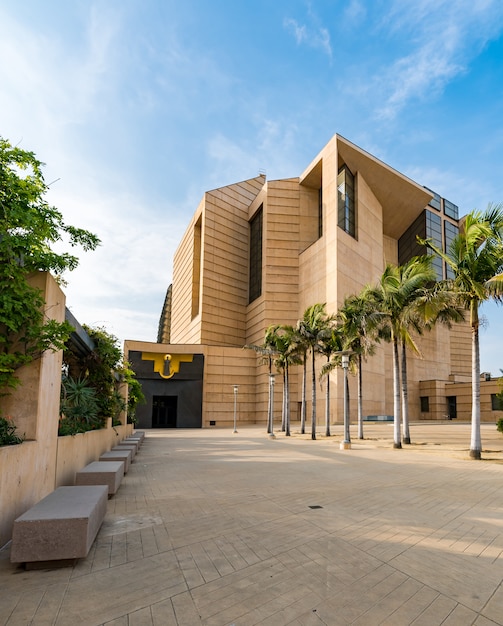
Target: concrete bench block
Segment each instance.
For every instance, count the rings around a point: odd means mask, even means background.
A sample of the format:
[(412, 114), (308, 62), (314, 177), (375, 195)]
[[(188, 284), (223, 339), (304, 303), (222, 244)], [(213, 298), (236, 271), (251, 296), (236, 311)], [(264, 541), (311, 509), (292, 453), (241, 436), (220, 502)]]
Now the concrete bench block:
[(133, 446), (135, 450), (136, 454), (140, 448), (140, 444), (139, 440), (135, 439), (124, 439), (118, 444), (116, 445), (125, 446)]
[(131, 460), (133, 460), (136, 454), (136, 446), (133, 444), (122, 444), (122, 443), (113, 447), (111, 451), (118, 451), (127, 450), (131, 451)]
[(366, 415), (368, 416), (363, 416), (362, 420), (365, 421), (388, 422), (392, 422), (395, 420), (394, 419), (393, 415)]
[(137, 449), (137, 453), (140, 450), (142, 443), (140, 439), (131, 438), (127, 438), (122, 441), (117, 445), (136, 445)]
[(99, 461), (111, 462), (116, 461), (122, 461), (124, 464), (124, 473), (127, 473), (129, 467), (132, 460), (132, 455), (131, 450), (127, 450), (122, 450), (109, 451), (104, 453), (100, 456)]
[(130, 436), (135, 437), (139, 437), (141, 441), (142, 443), (145, 437), (145, 431), (136, 431)]
[(91, 463), (76, 473), (75, 482), (76, 485), (107, 485), (109, 496), (114, 495), (118, 490), (124, 475), (124, 461), (119, 461), (113, 462), (97, 461)]
[(105, 484), (92, 486), (68, 486), (60, 487), (40, 501), (14, 521), (11, 554), (11, 562), (16, 563), (58, 562), (62, 565), (67, 565), (77, 559), (86, 557), (99, 530), (107, 510), (108, 488)]

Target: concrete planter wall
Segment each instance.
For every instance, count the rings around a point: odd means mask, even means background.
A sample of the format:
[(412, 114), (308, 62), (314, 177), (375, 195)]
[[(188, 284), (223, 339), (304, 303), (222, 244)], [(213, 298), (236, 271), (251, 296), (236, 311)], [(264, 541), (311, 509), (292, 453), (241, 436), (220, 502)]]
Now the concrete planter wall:
[(53, 441), (48, 445), (43, 445), (37, 441), (26, 441), (21, 444), (0, 447), (0, 548), (11, 539), (13, 521), (37, 502), (60, 486), (73, 485), (76, 472), (91, 462), (98, 460), (102, 453), (109, 450), (133, 431), (133, 425), (129, 424), (116, 427), (112, 427), (109, 420), (107, 428), (75, 435), (62, 437), (55, 436)]
[[(18, 370), (21, 385), (8, 396), (0, 398), (1, 414), (11, 416), (19, 434), (27, 438), (22, 444), (0, 447), (0, 548), (10, 540), (13, 522), (16, 518), (58, 487), (74, 484), (75, 473), (89, 463), (98, 460), (100, 455), (111, 448), (133, 431), (133, 425), (112, 427), (110, 418), (106, 428), (72, 436), (58, 437), (62, 352), (47, 351), (41, 358)], [(46, 315), (60, 322), (65, 319), (65, 295), (50, 274), (39, 272), (32, 276), (31, 283), (42, 290), (46, 304)]]
[(102, 453), (109, 450), (133, 431), (132, 425), (112, 427), (110, 418), (107, 428), (78, 434), (71, 436), (58, 437), (57, 448), (57, 456), (55, 482), (55, 487), (73, 485), (76, 472), (92, 462), (97, 461)]

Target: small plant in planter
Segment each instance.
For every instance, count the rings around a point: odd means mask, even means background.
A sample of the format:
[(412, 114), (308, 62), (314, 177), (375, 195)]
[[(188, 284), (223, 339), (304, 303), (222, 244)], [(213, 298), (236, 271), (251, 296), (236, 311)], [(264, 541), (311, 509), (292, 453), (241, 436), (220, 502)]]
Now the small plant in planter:
[(61, 388), (60, 411), (60, 419), (58, 433), (60, 435), (72, 435), (103, 427), (103, 421), (99, 415), (99, 407), (95, 389), (89, 385), (88, 380), (84, 377), (77, 379), (67, 377), (62, 380)]
[[(117, 338), (101, 327), (93, 328), (84, 324), (83, 327), (93, 342), (94, 348), (84, 356), (74, 353), (70, 346), (65, 350), (63, 358), (66, 367), (63, 387), (66, 379), (84, 378), (88, 387), (94, 390), (100, 418), (104, 421), (108, 418), (112, 418), (112, 427), (121, 425), (121, 414), (126, 413), (128, 423), (135, 423), (135, 409), (137, 404), (145, 401), (141, 387), (130, 364), (125, 360)], [(128, 387), (127, 402), (121, 391), (124, 382)], [(62, 408), (61, 412), (65, 416), (60, 422), (60, 434), (65, 421), (68, 416)], [(65, 402), (63, 393), (60, 401)]]
[(10, 416), (2, 417), (0, 415), (0, 446), (14, 445), (22, 443), (24, 441), (24, 437), (22, 437), (16, 434), (16, 427), (12, 422)]

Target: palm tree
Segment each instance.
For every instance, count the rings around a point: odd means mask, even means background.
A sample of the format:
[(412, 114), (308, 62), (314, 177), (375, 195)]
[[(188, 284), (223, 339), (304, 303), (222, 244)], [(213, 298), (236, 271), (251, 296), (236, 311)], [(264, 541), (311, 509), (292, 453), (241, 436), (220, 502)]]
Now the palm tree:
[(303, 317), (297, 323), (297, 331), (311, 352), (312, 362), (312, 408), (311, 431), (311, 439), (316, 440), (316, 371), (315, 364), (318, 342), (322, 332), (326, 332), (334, 318), (326, 313), (326, 303), (322, 304), (318, 303), (307, 308), (304, 313)]
[(427, 294), (433, 293), (433, 286), (436, 280), (436, 273), (432, 266), (432, 256), (416, 257), (398, 268), (401, 274), (407, 274), (412, 266), (419, 273), (423, 272), (423, 280), (417, 284), (417, 288), (411, 290), (406, 299), (400, 316), (402, 327), (402, 331), (400, 343), (401, 351), (401, 395), (402, 425), (403, 431), (402, 440), (404, 444), (411, 444), (409, 421), (408, 385), (407, 366), (407, 344), (411, 347), (414, 353), (419, 356), (421, 355), (419, 348), (412, 338), (412, 332), (419, 336), (430, 320), (426, 315), (426, 310), (421, 306), (423, 302), (428, 300)]
[(459, 234), (455, 237), (446, 253), (439, 249), (429, 240), (419, 240), (444, 260), (453, 273), (452, 286), (457, 292), (464, 309), (469, 311), (472, 340), (472, 403), (470, 457), (481, 460), (480, 406), (480, 381), (479, 308), (482, 303), (492, 298), (501, 302), (503, 298), (503, 202), (495, 205), (489, 204), (485, 212), (473, 211), (464, 218)]
[(346, 297), (343, 304), (338, 312), (342, 332), (345, 337), (343, 348), (350, 351), (356, 355), (357, 380), (358, 428), (358, 438), (363, 440), (363, 396), (362, 373), (362, 361), (375, 352), (375, 343), (378, 339), (378, 330), (382, 317), (374, 308), (364, 289), (359, 295), (353, 295)]
[(413, 258), (402, 266), (387, 265), (378, 285), (366, 290), (367, 297), (374, 303), (381, 317), (380, 336), (392, 343), (393, 365), (393, 402), (394, 424), (394, 448), (401, 448), (400, 400), (401, 400), (399, 356), (399, 343), (404, 342), (417, 353), (420, 353), (410, 332), (411, 318), (407, 318), (406, 312), (411, 303), (424, 287), (434, 279), (431, 268), (431, 260), (425, 256)]
[(303, 368), (302, 381), (301, 406), (301, 434), (305, 434), (306, 414), (306, 410), (307, 400), (306, 395), (307, 373), (307, 347), (305, 341), (301, 338), (299, 333), (297, 333), (300, 340), (299, 344), (299, 348), (301, 352), (301, 359)]
[(331, 359), (334, 354), (343, 350), (343, 334), (340, 327), (332, 326), (325, 331), (321, 331), (318, 343), (318, 351), (327, 357), (327, 363), (323, 366), (320, 377), (326, 377), (326, 390), (325, 395), (326, 399), (325, 406), (325, 436), (331, 437), (330, 424), (330, 372), (341, 363), (331, 362)]
[(295, 329), (289, 325), (274, 325), (269, 328), (267, 334), (271, 343), (275, 345), (276, 356), (274, 363), (278, 371), (282, 372), (283, 380), (282, 426), (286, 436), (290, 436), (290, 409), (289, 386), (289, 369), (290, 365), (299, 363), (300, 359), (297, 352), (296, 335)]
[(275, 344), (275, 339), (273, 329), (273, 325), (265, 331), (264, 342), (260, 345), (245, 345), (245, 348), (252, 349), (260, 355), (263, 364), (267, 364), (269, 376), (269, 391), (267, 417), (267, 433), (272, 434), (273, 406), (273, 401), (270, 382), (271, 378), (273, 361), (277, 354), (277, 350)]
[[(417, 292), (404, 313), (404, 318), (418, 334), (422, 334), (423, 330), (430, 330), (439, 322), (450, 328), (452, 322), (464, 322), (463, 312), (459, 305), (457, 294), (451, 288), (448, 282), (440, 281), (431, 286), (427, 286)], [(411, 444), (409, 425), (406, 342), (402, 341), (401, 373), (402, 377), (402, 406), (403, 428), (403, 443)]]

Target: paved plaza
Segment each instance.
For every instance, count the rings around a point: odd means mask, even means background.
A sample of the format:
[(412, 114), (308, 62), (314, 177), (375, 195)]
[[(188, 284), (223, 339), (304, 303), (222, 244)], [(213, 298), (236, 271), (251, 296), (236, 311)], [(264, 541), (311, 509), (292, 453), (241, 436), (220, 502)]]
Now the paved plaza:
[(392, 424), (365, 425), (365, 441), (353, 439), (351, 451), (339, 449), (343, 429), (336, 425), (332, 438), (300, 436), (296, 424), (289, 439), (281, 433), (271, 440), (260, 426), (221, 430), (146, 430), (146, 439), (116, 495), (109, 500), (107, 515), (89, 556), (70, 568), (27, 571), (9, 562), (9, 545), (0, 552), (0, 625), (212, 626), (326, 626), (353, 625), (426, 626), (503, 625), (503, 437), (492, 424), (482, 425), (483, 461), (468, 460), (470, 425), (454, 423), (411, 425), (412, 446), (392, 450)]

